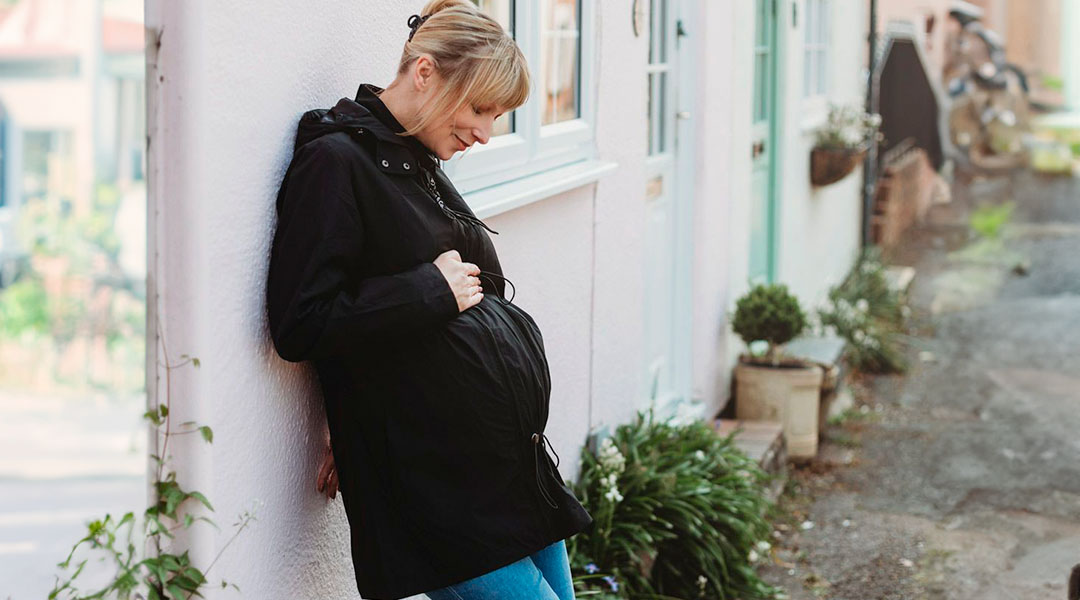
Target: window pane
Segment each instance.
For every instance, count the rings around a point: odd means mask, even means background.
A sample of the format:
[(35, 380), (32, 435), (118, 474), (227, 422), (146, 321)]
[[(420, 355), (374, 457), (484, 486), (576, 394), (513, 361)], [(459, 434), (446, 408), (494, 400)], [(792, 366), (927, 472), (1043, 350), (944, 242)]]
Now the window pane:
[[(514, 0), (472, 0), (476, 5), (486, 14), (494, 19), (509, 33), (514, 37)], [(494, 123), (491, 134), (492, 137), (511, 133), (515, 131), (516, 111), (500, 116)]]
[(474, 3), (486, 14), (498, 22), (507, 31), (513, 36), (514, 35), (513, 12), (513, 0), (473, 0)]
[(546, 125), (574, 119), (579, 116), (580, 14), (577, 0), (541, 0), (541, 50), (540, 69), (543, 104), (541, 124)]
[(817, 56), (817, 94), (825, 94), (827, 91), (827, 73), (826, 50), (823, 45), (818, 51)]
[(666, 140), (668, 115), (666, 102), (667, 84), (667, 71), (659, 71), (648, 74), (648, 98), (647, 109), (648, 155), (653, 155), (665, 152), (667, 148)]
[(654, 87), (653, 82), (655, 74), (650, 72), (647, 76), (647, 85), (648, 89), (647, 100), (647, 154), (651, 155), (655, 153), (655, 122), (653, 116), (654, 97), (653, 90)]

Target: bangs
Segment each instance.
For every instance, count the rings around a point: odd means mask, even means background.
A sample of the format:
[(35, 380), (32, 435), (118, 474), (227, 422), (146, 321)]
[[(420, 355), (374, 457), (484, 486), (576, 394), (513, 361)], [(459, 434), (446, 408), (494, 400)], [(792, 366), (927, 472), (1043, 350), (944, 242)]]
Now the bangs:
[(466, 93), (471, 103), (483, 106), (497, 105), (509, 112), (523, 105), (529, 96), (531, 86), (528, 69), (524, 57), (514, 42), (508, 38), (496, 51), (478, 61)]

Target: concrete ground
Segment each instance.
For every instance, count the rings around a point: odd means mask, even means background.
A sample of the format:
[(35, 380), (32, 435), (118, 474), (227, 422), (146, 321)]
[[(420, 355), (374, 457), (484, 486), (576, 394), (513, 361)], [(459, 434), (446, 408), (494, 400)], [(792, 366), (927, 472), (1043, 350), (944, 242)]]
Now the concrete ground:
[[(953, 204), (935, 209), (928, 223), (912, 232), (892, 262), (916, 266), (918, 272), (910, 292), (915, 330), (908, 351), (913, 363), (907, 375), (862, 377), (852, 383), (857, 408), (842, 423), (829, 426), (817, 461), (795, 470), (781, 503), (784, 515), (765, 578), (784, 588), (792, 599), (1065, 599), (1068, 570), (1080, 561), (1080, 180), (1022, 173), (954, 186)], [(999, 245), (979, 241), (969, 234), (969, 214), (973, 206), (1013, 200), (1018, 208)]]
[[(6, 389), (0, 391), (0, 600), (26, 600), (46, 598), (54, 585), (58, 562), (65, 559), (73, 544), (86, 534), (86, 523), (109, 513), (117, 517), (128, 511), (141, 512), (146, 506), (146, 428), (141, 416), (146, 401), (143, 396), (111, 397), (102, 395), (70, 397)], [(93, 589), (109, 572), (88, 562), (83, 589)]]

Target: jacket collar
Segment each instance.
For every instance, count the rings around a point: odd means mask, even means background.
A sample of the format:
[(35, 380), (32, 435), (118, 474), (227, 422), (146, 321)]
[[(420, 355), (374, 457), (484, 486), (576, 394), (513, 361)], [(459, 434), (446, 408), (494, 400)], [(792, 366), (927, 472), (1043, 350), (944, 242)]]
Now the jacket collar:
[(369, 84), (361, 84), (356, 100), (342, 97), (333, 108), (310, 110), (301, 117), (298, 127), (294, 150), (323, 135), (343, 131), (373, 145), (376, 165), (382, 171), (396, 174), (415, 175), (422, 169), (433, 170), (440, 165), (438, 158), (413, 136), (402, 136), (396, 134), (405, 130), (379, 98), (377, 94), (382, 89)]
[(378, 139), (380, 148), (389, 145), (395, 145), (406, 148), (413, 156), (414, 161), (428, 169), (433, 169), (439, 165), (439, 159), (423, 143), (413, 136), (405, 136), (397, 135), (406, 129), (394, 116), (378, 96), (384, 89), (368, 83), (361, 83), (354, 103), (365, 109), (376, 122), (369, 124), (372, 134)]

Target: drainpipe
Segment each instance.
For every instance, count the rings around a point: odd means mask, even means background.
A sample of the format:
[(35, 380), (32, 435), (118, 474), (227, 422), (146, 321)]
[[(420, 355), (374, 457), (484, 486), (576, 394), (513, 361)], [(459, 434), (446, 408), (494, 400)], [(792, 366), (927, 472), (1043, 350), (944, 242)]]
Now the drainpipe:
[[(877, 163), (878, 145), (875, 139), (870, 145), (864, 163), (863, 175), (862, 222), (861, 240), (864, 248), (871, 245), (871, 221), (873, 213), (873, 199), (877, 176), (876, 169)], [(869, 49), (868, 74), (866, 97), (866, 111), (871, 113), (876, 112), (877, 105), (876, 64), (877, 40), (877, 0), (870, 0), (868, 45)]]

